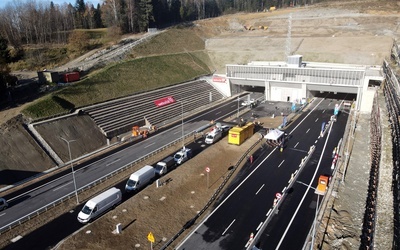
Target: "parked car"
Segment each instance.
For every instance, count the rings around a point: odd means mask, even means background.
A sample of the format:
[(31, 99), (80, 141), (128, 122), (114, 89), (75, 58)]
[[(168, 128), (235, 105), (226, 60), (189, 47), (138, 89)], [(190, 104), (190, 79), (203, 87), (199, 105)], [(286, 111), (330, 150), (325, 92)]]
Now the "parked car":
[(248, 106), (255, 103), (255, 101), (256, 100), (253, 99), (249, 100), (243, 101), (241, 105), (244, 106)]
[(169, 156), (164, 159), (156, 164), (155, 169), (156, 174), (159, 176), (165, 175), (166, 173), (176, 166), (176, 163), (173, 157), (171, 156)]
[(6, 200), (4, 198), (0, 198), (0, 211), (4, 210), (8, 208), (8, 204)]
[(192, 153), (191, 149), (183, 147), (182, 149), (175, 153), (174, 158), (174, 159), (178, 165), (182, 164), (183, 163), (192, 157)]

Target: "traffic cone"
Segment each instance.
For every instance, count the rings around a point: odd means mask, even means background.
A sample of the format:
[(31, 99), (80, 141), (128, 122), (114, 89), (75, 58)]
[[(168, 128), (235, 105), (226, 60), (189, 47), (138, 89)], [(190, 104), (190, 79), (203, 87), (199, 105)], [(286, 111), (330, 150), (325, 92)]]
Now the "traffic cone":
[(249, 241), (252, 241), (254, 237), (254, 234), (252, 233), (251, 232)]

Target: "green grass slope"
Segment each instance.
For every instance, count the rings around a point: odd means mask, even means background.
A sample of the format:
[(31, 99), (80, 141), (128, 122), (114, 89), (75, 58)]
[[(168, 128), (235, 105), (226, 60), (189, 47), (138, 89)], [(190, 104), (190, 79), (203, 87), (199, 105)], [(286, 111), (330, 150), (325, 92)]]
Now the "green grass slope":
[(68, 113), (73, 109), (84, 106), (126, 96), (139, 92), (152, 90), (193, 79), (197, 77), (211, 73), (206, 63), (198, 58), (208, 58), (204, 52), (197, 52), (195, 53), (184, 53), (140, 58), (127, 61), (109, 66), (79, 83), (72, 85), (39, 100), (24, 110), (23, 113), (35, 120), (36, 119)]
[(147, 56), (152, 55), (161, 55), (179, 53), (190, 51), (203, 51), (205, 48), (205, 43), (203, 39), (196, 34), (194, 30), (190, 28), (172, 28), (165, 31), (160, 34), (149, 43), (143, 43), (135, 47), (132, 51), (131, 56), (134, 58)]

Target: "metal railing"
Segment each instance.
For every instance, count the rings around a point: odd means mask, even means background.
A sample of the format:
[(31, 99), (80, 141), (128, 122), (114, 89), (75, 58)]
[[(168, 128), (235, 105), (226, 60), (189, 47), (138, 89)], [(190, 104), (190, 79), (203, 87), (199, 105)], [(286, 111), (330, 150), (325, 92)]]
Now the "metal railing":
[(392, 131), (392, 144), (393, 148), (392, 151), (393, 155), (392, 159), (393, 169), (392, 177), (393, 205), (393, 213), (394, 218), (393, 223), (394, 229), (393, 231), (394, 233), (392, 241), (392, 249), (398, 249), (400, 246), (400, 182), (399, 178), (400, 168), (400, 124), (398, 118), (400, 111), (399, 94), (398, 90), (400, 85), (396, 75), (390, 67), (387, 61), (384, 61), (383, 68), (385, 79), (384, 91), (387, 108), (388, 110), (390, 126)]
[[(102, 177), (79, 188), (77, 190), (78, 193), (81, 193), (98, 185), (120, 173), (153, 156), (176, 144), (189, 137), (193, 136), (194, 131), (185, 135), (184, 138), (179, 138), (171, 142), (166, 145), (151, 152), (130, 163), (127, 164), (111, 172), (107, 175)], [(58, 205), (65, 201), (75, 197), (75, 190), (68, 194), (40, 208), (4, 226), (0, 228), (0, 235), (24, 223)]]
[(196, 221), (212, 204), (216, 199), (229, 180), (236, 170), (245, 159), (247, 159), (247, 156), (256, 146), (258, 144), (262, 141), (262, 137), (254, 143), (241, 157), (233, 167), (232, 169), (225, 178), (218, 188), (214, 193), (207, 203), (200, 212), (196, 214), (193, 218), (186, 222), (184, 226), (180, 229), (180, 231), (173, 236), (168, 242), (161, 247), (162, 250), (166, 249), (169, 246), (185, 231), (191, 227)]

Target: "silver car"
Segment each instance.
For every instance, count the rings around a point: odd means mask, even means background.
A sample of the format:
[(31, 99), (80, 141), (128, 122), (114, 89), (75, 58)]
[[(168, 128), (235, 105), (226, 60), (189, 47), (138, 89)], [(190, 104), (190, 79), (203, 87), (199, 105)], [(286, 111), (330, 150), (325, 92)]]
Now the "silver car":
[(4, 198), (0, 198), (0, 211), (4, 210), (8, 207), (8, 203), (7, 202)]

